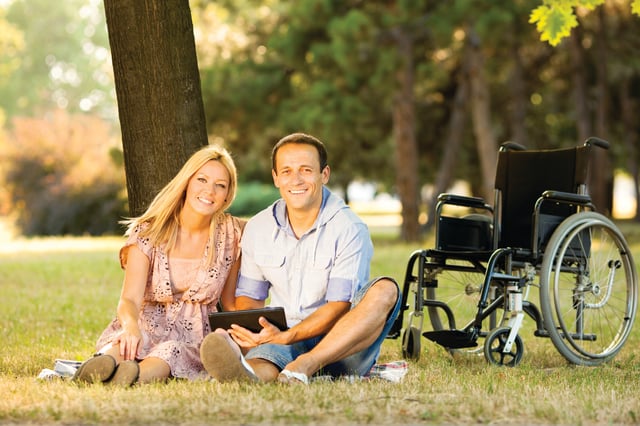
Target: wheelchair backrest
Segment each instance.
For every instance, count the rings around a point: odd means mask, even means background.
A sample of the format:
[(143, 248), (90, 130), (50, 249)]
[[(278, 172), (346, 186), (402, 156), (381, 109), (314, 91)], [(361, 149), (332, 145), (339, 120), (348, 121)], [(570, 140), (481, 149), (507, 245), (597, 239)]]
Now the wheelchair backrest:
[[(587, 185), (590, 147), (589, 145), (564, 149), (546, 150), (529, 150), (519, 151), (503, 150), (499, 152), (495, 183), (496, 195), (496, 202), (494, 206), (499, 212), (499, 225), (500, 229), (498, 247), (508, 247), (533, 249), (533, 216), (535, 203), (545, 190), (553, 190), (578, 194), (580, 186)], [(564, 204), (548, 203), (542, 206), (540, 224), (538, 244), (542, 245), (561, 221), (578, 210), (575, 206)]]

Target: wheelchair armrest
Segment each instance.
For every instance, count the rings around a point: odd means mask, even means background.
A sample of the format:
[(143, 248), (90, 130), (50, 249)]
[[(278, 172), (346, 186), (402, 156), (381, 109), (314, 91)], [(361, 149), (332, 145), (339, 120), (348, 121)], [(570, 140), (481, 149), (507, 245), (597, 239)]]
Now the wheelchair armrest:
[(541, 197), (536, 204), (537, 205), (543, 200), (562, 202), (572, 204), (576, 204), (580, 205), (587, 206), (591, 205), (591, 199), (589, 195), (580, 194), (574, 193), (570, 193), (559, 191), (548, 190), (543, 193)]
[[(436, 224), (436, 246), (438, 250), (453, 251), (483, 251), (492, 249), (492, 222), (493, 208), (480, 197), (471, 197), (446, 193), (439, 195), (435, 210)], [(482, 210), (490, 213), (490, 215), (480, 214), (468, 214), (462, 217), (444, 216), (442, 210), (445, 205)]]
[(477, 197), (471, 197), (458, 195), (454, 194), (445, 193), (438, 195), (438, 204), (448, 204), (465, 207), (476, 208), (491, 211), (493, 211), (492, 207), (485, 203), (484, 199)]

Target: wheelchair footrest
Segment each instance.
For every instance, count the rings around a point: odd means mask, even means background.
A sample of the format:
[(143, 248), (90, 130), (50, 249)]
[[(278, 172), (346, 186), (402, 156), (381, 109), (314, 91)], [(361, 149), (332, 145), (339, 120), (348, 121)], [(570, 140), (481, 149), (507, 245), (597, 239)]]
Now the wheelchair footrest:
[(423, 333), (424, 337), (446, 348), (452, 349), (473, 347), (477, 346), (477, 337), (471, 332), (467, 332), (460, 330), (440, 330), (436, 331), (428, 331)]

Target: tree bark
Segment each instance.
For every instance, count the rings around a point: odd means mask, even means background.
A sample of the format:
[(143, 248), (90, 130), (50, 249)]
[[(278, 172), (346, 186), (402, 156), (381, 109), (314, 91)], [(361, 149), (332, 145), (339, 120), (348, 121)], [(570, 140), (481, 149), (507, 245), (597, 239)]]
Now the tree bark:
[(497, 145), (492, 127), (490, 93), (487, 81), (484, 74), (484, 60), (479, 39), (473, 30), (468, 30), (467, 37), (466, 53), (469, 61), (468, 72), (470, 95), (471, 114), (473, 126), (481, 168), (482, 178), (482, 197), (486, 200), (491, 200), (493, 196), (493, 191), (497, 158)]
[(192, 153), (207, 143), (207, 134), (189, 0), (104, 0), (108, 33), (111, 50), (122, 137), (130, 214), (136, 216), (142, 213), (156, 194), (177, 172)]
[(415, 131), (415, 117), (413, 93), (414, 79), (413, 58), (412, 54), (413, 42), (410, 36), (399, 28), (393, 33), (401, 59), (401, 65), (396, 74), (397, 89), (393, 101), (393, 136), (395, 141), (396, 183), (402, 206), (401, 240), (408, 242), (414, 242), (420, 240), (420, 229), (418, 219), (419, 192), (418, 187), (418, 152)]
[(527, 97), (523, 63), (518, 44), (514, 44), (511, 49), (512, 67), (509, 83), (511, 94), (511, 99), (508, 111), (509, 115), (511, 134), (511, 140), (525, 146), (529, 145), (525, 123), (527, 114), (527, 106), (529, 102)]
[[(597, 81), (596, 116), (596, 136), (608, 140), (609, 136), (607, 115), (609, 110), (610, 96), (608, 88), (607, 61), (608, 52), (607, 43), (606, 21), (601, 7), (598, 11), (599, 33), (595, 38), (596, 58), (595, 64)], [(589, 190), (592, 200), (598, 211), (610, 216), (612, 212), (613, 196), (613, 173), (609, 150), (595, 149), (590, 171)]]
[(583, 141), (592, 135), (591, 121), (589, 112), (588, 89), (587, 78), (586, 73), (588, 68), (586, 63), (585, 54), (582, 44), (582, 30), (578, 27), (573, 30), (570, 36), (569, 44), (570, 56), (572, 63), (572, 78), (576, 120), (576, 128), (578, 137), (578, 141)]

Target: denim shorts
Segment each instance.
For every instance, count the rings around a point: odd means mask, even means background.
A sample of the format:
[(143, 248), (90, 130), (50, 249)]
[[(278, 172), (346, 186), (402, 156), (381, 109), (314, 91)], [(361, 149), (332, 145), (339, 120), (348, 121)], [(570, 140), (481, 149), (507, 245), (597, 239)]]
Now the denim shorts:
[[(344, 359), (326, 366), (316, 374), (321, 375), (330, 375), (335, 377), (347, 375), (365, 376), (376, 362), (380, 352), (381, 346), (399, 313), (401, 302), (400, 292), (396, 281), (389, 277), (378, 277), (371, 280), (356, 293), (351, 309), (357, 305), (371, 286), (381, 279), (385, 278), (394, 282), (398, 291), (396, 304), (388, 316), (385, 324), (381, 333), (373, 344), (367, 348)], [(250, 359), (260, 358), (271, 362), (281, 370), (300, 355), (313, 349), (324, 336), (322, 335), (289, 345), (271, 344), (263, 344), (248, 351), (245, 358)]]

